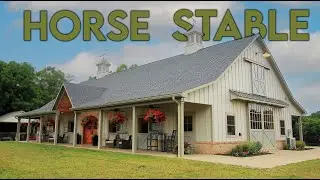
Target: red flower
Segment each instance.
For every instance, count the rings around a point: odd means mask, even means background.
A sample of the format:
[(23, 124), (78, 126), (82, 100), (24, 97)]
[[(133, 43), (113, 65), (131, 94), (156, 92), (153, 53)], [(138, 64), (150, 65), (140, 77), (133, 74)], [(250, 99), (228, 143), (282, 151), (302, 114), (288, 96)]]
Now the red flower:
[(118, 112), (110, 113), (109, 114), (109, 120), (113, 123), (122, 123), (128, 119), (122, 114), (123, 113), (116, 111)]
[(165, 113), (160, 111), (161, 110), (149, 109), (146, 113), (146, 114), (144, 118), (145, 121), (149, 121), (151, 119), (155, 121), (157, 123), (161, 123), (161, 122), (166, 120), (166, 118)]

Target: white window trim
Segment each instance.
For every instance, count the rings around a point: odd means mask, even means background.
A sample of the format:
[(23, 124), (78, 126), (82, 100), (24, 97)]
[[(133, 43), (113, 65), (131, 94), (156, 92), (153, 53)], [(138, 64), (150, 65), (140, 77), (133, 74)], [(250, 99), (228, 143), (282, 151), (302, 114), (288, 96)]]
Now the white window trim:
[[(280, 137), (286, 137), (286, 122), (284, 118), (280, 118), (279, 122), (279, 127)], [(285, 133), (283, 136), (281, 133), (281, 123), (280, 122), (283, 121), (284, 121), (284, 125)]]
[[(189, 112), (185, 112), (184, 116), (191, 116), (192, 118), (192, 131), (185, 131), (185, 128), (184, 131), (185, 133), (194, 132), (195, 125), (194, 120), (194, 113)], [(185, 119), (184, 122), (185, 124)]]
[[(237, 137), (237, 133), (236, 118), (236, 113), (231, 112), (227, 112), (225, 115), (225, 119), (226, 125), (225, 123), (226, 128), (225, 126), (226, 130), (226, 137), (229, 138), (235, 138)], [(234, 121), (235, 131), (235, 135), (228, 135), (228, 128), (227, 117), (229, 116), (234, 116)]]

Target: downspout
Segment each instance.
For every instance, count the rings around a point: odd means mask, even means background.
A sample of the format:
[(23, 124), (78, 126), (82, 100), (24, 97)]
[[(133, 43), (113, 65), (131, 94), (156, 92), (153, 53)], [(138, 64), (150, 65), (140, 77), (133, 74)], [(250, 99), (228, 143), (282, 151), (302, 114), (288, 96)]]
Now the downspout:
[(172, 96), (172, 100), (178, 104), (180, 103), (175, 99), (175, 96)]
[[(172, 96), (172, 100), (177, 104), (178, 108), (177, 114), (179, 110), (180, 105), (179, 107), (180, 103), (180, 102), (175, 99), (175, 96)], [(179, 123), (177, 123), (173, 126), (178, 126)], [(179, 120), (179, 115), (177, 120), (178, 122)], [(176, 127), (177, 129), (180, 127)]]

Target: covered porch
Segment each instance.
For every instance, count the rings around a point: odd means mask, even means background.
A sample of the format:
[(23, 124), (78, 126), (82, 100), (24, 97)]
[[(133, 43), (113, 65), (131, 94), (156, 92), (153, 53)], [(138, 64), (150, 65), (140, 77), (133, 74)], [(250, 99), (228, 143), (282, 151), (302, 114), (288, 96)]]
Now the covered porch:
[[(195, 142), (210, 141), (212, 137), (211, 130), (211, 106), (207, 105), (184, 102), (183, 99), (168, 98), (166, 99), (133, 104), (92, 109), (69, 109), (69, 111), (59, 111), (58, 107), (56, 111), (48, 114), (40, 115), (36, 117), (28, 117), (29, 119), (36, 118), (39, 122), (38, 135), (37, 142), (40, 143), (44, 142), (54, 144), (62, 144), (66, 146), (100, 149), (137, 153), (143, 152), (144, 153), (149, 152), (154, 154), (163, 153), (181, 157), (185, 154), (185, 147), (189, 149), (187, 153), (194, 153)], [(165, 113), (166, 120), (160, 123), (150, 121), (144, 119), (148, 110), (155, 109)], [(120, 113), (125, 117), (125, 121), (121, 123), (112, 123), (110, 115), (116, 112)], [(28, 143), (29, 138), (25, 139)]]

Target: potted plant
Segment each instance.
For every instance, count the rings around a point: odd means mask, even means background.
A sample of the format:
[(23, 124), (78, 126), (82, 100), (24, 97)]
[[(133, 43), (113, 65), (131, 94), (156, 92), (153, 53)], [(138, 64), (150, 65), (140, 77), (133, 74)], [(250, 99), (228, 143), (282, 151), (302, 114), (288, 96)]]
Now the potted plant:
[(54, 126), (55, 125), (55, 121), (52, 119), (50, 119), (48, 125), (50, 126)]
[(155, 123), (160, 123), (166, 120), (166, 118), (165, 113), (159, 110), (158, 110), (151, 108), (146, 112), (146, 113), (144, 117), (144, 120), (147, 121), (151, 121)]
[(97, 146), (98, 144), (98, 135), (94, 133), (93, 135), (92, 133), (92, 144), (93, 146)]
[(109, 113), (109, 121), (111, 121), (111, 123), (122, 123), (126, 121), (127, 119), (120, 111), (116, 111), (113, 113)]

